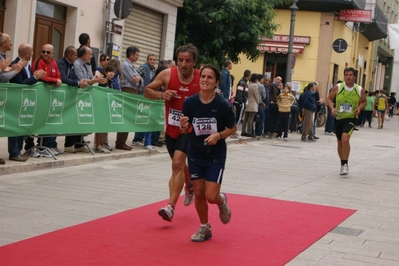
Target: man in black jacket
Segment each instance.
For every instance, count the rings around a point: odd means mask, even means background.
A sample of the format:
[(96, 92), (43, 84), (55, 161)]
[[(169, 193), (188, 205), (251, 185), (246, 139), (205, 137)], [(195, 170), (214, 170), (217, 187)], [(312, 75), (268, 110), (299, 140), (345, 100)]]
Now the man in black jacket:
[(248, 87), (247, 83), (251, 77), (252, 74), (250, 70), (246, 70), (245, 69), (243, 78), (241, 79), (237, 85), (235, 100), (234, 102), (236, 115), (236, 121), (237, 125), (241, 122), (243, 113), (244, 113), (248, 96)]
[(265, 119), (265, 126), (264, 131), (265, 131), (267, 135), (271, 136), (272, 132), (277, 132), (277, 119), (278, 115), (277, 98), (278, 94), (280, 94), (279, 86), (282, 82), (282, 78), (280, 76), (276, 76), (278, 77), (274, 78), (273, 82), (268, 84), (266, 88), (269, 92), (269, 99), (268, 110), (267, 115)]
[[(33, 53), (33, 49), (31, 45), (26, 43), (22, 43), (18, 48), (18, 57), (13, 61), (12, 61), (11, 65), (15, 65), (19, 62), (26, 62), (26, 66), (19, 71), (9, 82), (11, 83), (24, 84), (31, 85), (36, 83), (38, 79), (40, 79), (46, 75), (46, 72), (43, 70), (38, 70), (33, 73), (30, 66), (29, 62)], [(33, 157), (38, 157), (41, 155), (33, 149), (34, 145), (35, 147), (33, 138), (25, 136), (19, 136), (17, 137), (8, 137), (8, 146), (9, 158), (10, 160), (23, 162), (27, 160), (28, 156)], [(25, 138), (25, 148), (26, 152), (22, 157), (21, 152), (23, 144)]]
[[(64, 57), (57, 60), (57, 65), (59, 69), (61, 76), (62, 83), (72, 86), (81, 87), (79, 88), (84, 88), (88, 85), (87, 80), (81, 79), (77, 76), (75, 72), (74, 63), (77, 58), (77, 52), (76, 48), (72, 46), (68, 46), (65, 50)], [(75, 144), (82, 142), (82, 135), (70, 135), (65, 137), (64, 152), (75, 153), (78, 151), (85, 152), (89, 151), (81, 144)]]

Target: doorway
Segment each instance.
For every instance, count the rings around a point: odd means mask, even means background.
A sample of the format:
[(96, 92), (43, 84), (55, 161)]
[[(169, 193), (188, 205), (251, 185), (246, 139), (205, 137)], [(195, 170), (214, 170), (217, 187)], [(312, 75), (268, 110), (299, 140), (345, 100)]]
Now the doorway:
[(264, 64), (265, 68), (265, 74), (266, 72), (268, 76), (269, 75), (272, 80), (277, 76), (281, 76), (284, 83), (285, 80), (287, 63), (287, 57), (289, 57), (285, 54), (269, 53), (265, 53), (265, 60)]
[(66, 13), (67, 9), (63, 6), (42, 0), (37, 1), (36, 16), (35, 24), (34, 47), (34, 53), (36, 58), (41, 55), (42, 46), (45, 44), (52, 44), (54, 48), (54, 59), (56, 60), (63, 57), (63, 47), (65, 35)]

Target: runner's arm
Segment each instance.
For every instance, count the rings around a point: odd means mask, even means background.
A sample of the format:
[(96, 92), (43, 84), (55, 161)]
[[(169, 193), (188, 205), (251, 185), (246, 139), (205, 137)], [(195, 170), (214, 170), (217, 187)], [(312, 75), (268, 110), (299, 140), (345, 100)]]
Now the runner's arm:
[(335, 85), (329, 94), (327, 98), (327, 103), (328, 107), (331, 111), (333, 116), (336, 117), (337, 115), (336, 109), (334, 108), (333, 101), (336, 96), (336, 95), (338, 91), (338, 85)]
[[(168, 98), (168, 94), (166, 94), (167, 85), (168, 85), (171, 73), (171, 69), (166, 69), (162, 71), (161, 71), (154, 80), (154, 81), (150, 83), (145, 87), (144, 92), (144, 97), (145, 97), (152, 100), (160, 99), (164, 100)], [(163, 87), (165, 91), (159, 91), (159, 87), (160, 88)]]

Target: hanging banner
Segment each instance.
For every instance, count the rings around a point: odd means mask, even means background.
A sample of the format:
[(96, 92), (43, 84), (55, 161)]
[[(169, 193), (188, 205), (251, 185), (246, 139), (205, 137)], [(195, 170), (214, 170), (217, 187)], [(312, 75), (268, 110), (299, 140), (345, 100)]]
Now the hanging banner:
[(159, 100), (149, 100), (140, 95), (132, 94), (96, 86), (89, 86), (84, 89), (69, 86), (64, 84), (59, 87), (51, 86), (40, 82), (31, 86), (11, 83), (0, 83), (0, 137), (45, 134), (78, 134), (112, 132), (147, 132), (160, 131), (164, 129), (164, 102)]

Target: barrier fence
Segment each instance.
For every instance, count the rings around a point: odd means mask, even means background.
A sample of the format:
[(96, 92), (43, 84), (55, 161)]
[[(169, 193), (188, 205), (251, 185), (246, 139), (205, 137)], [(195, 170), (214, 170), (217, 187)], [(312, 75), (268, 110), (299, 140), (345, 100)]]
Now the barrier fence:
[(89, 86), (85, 89), (69, 86), (64, 84), (59, 87), (52, 86), (40, 82), (33, 85), (25, 85), (9, 83), (0, 83), (0, 137), (45, 134), (77, 134), (111, 132), (150, 132), (164, 130), (164, 102), (159, 100), (149, 100), (140, 95), (131, 94), (97, 86)]

